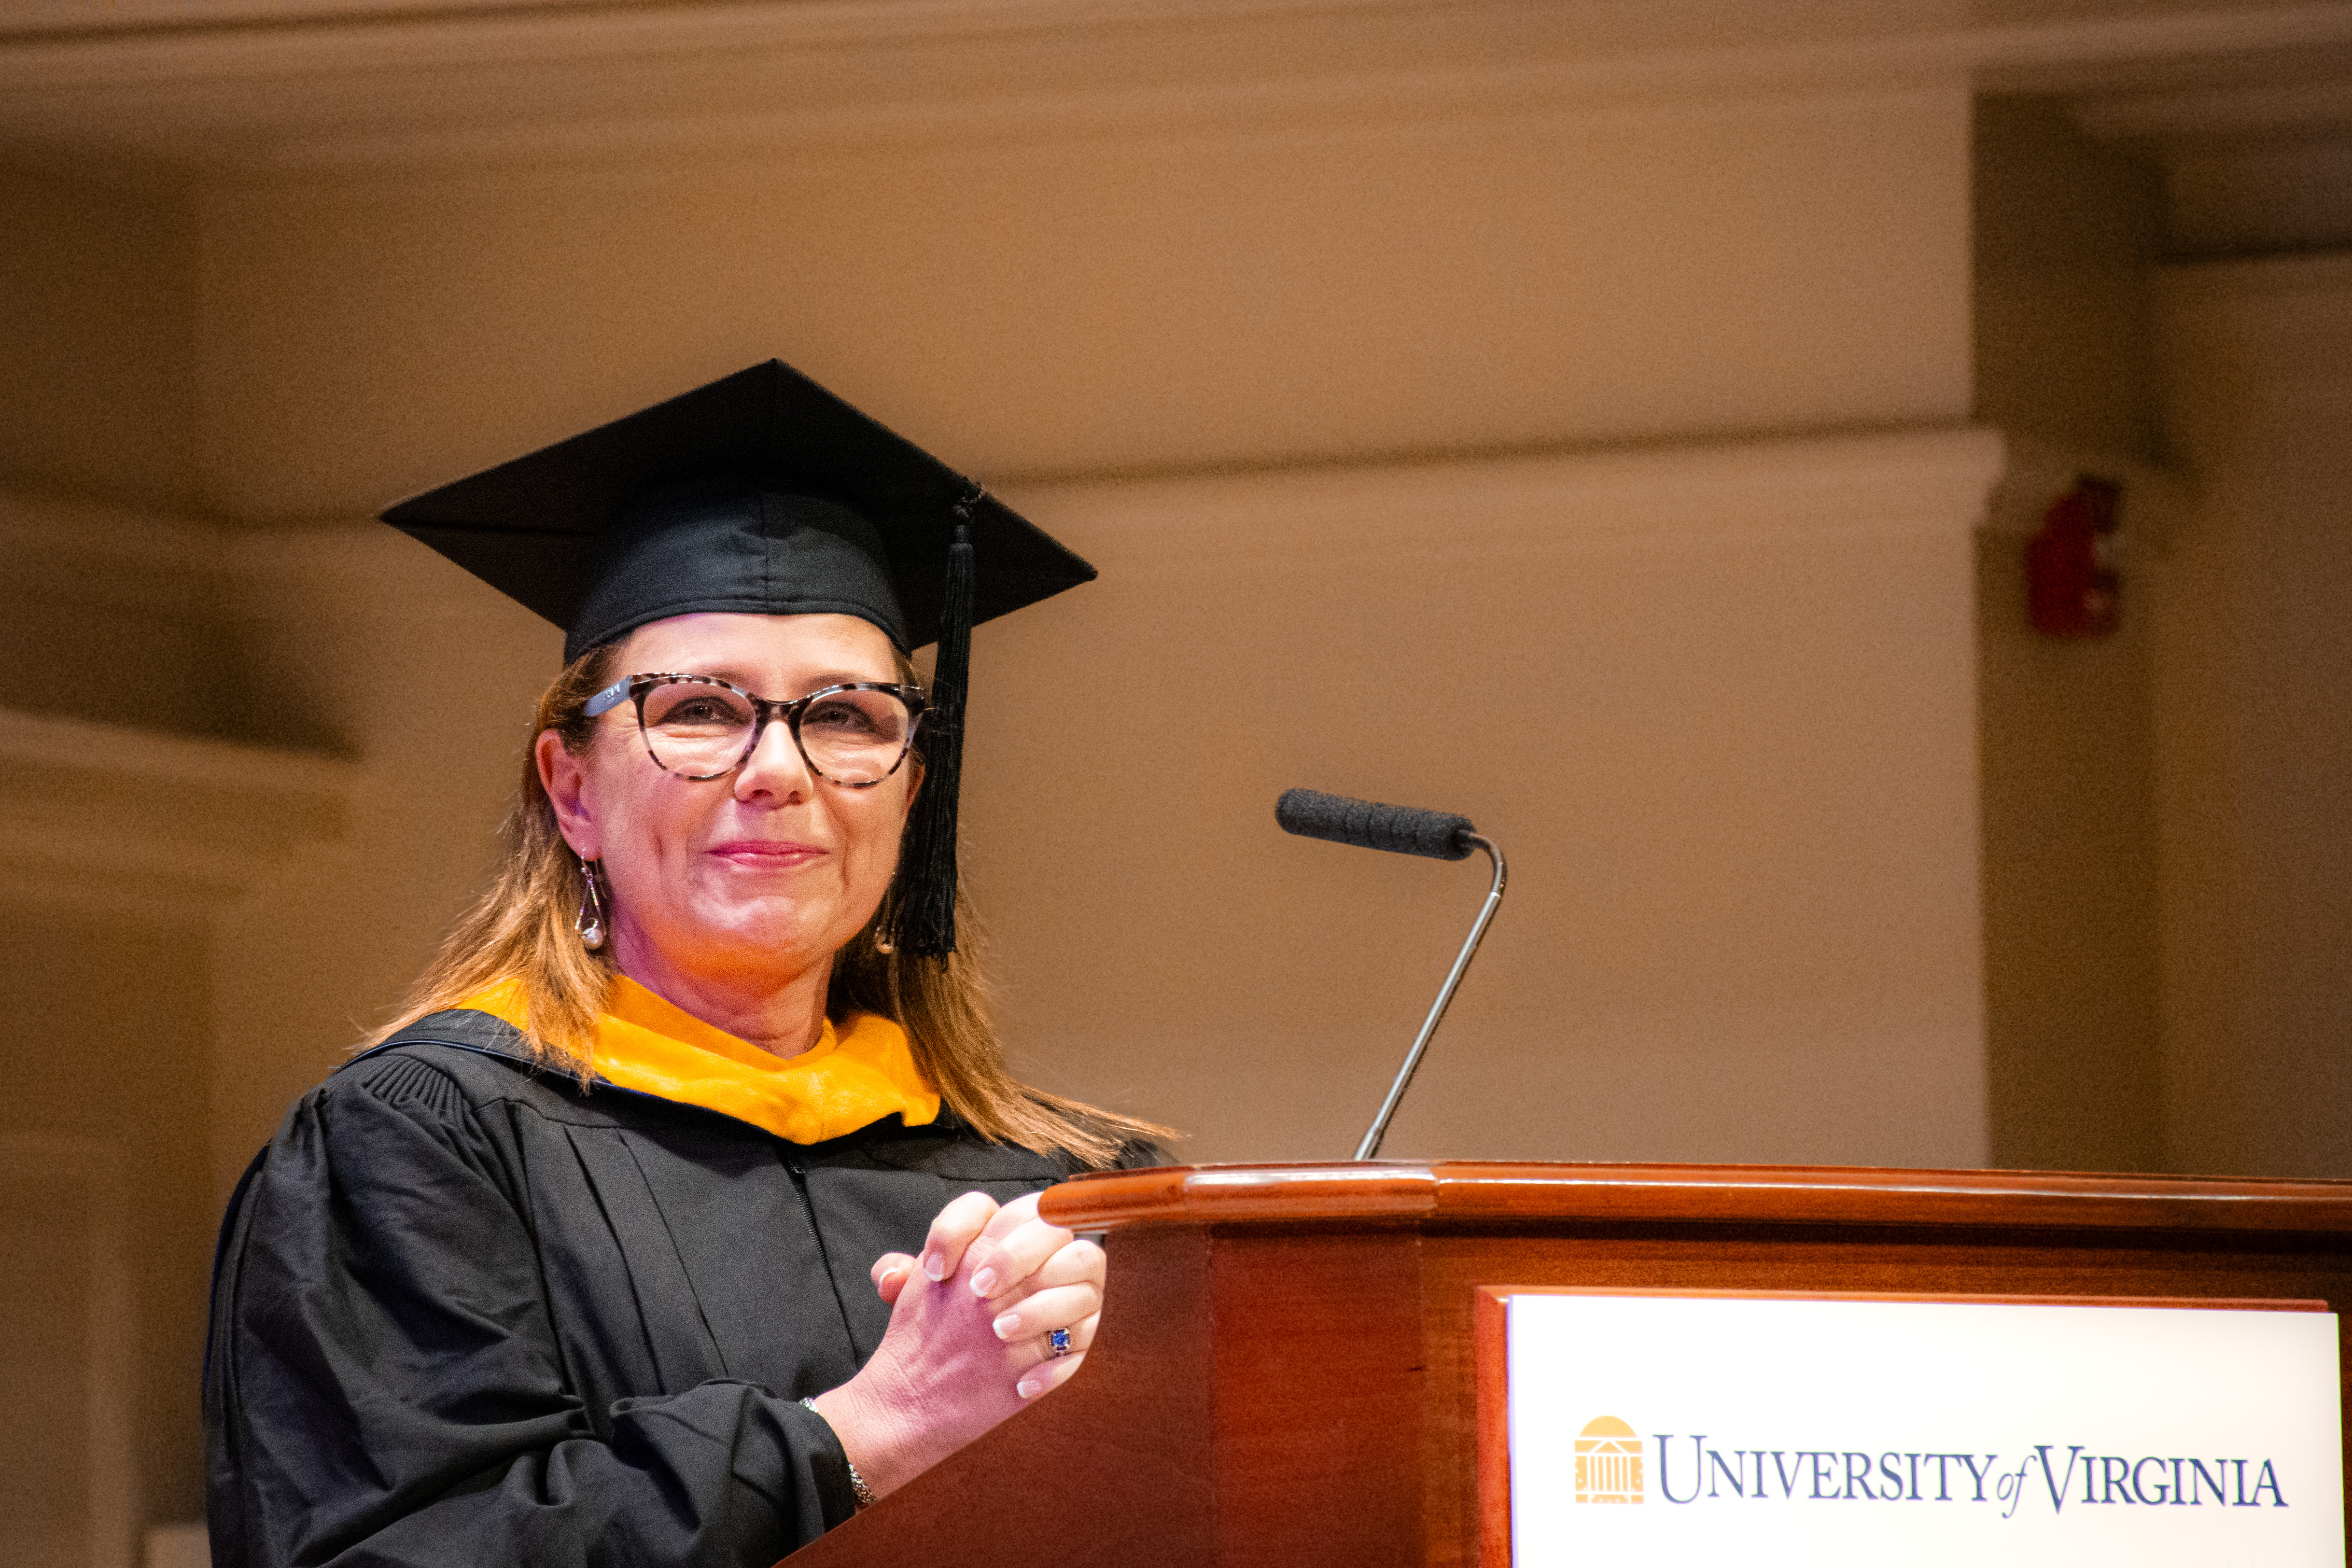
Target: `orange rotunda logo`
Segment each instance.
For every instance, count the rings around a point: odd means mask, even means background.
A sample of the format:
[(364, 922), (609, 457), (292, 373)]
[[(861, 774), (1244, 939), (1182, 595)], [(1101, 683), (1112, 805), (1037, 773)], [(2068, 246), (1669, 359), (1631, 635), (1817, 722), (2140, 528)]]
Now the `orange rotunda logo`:
[(1574, 1500), (1577, 1503), (1640, 1503), (1643, 1501), (1642, 1443), (1631, 1426), (1615, 1417), (1602, 1415), (1585, 1425), (1575, 1444)]

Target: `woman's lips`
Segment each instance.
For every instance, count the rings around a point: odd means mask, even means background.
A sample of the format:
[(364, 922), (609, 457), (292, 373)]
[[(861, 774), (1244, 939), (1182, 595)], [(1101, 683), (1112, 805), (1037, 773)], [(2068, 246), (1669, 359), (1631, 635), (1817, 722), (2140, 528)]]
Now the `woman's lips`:
[(783, 868), (805, 864), (830, 853), (823, 847), (793, 841), (739, 840), (714, 845), (709, 852), (715, 857), (749, 868)]

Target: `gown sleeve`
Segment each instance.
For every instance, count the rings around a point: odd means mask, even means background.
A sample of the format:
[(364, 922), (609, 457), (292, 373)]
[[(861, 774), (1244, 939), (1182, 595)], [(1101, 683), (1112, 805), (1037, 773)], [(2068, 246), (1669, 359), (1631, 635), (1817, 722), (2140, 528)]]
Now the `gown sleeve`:
[(535, 1249), (515, 1144), (500, 1142), (446, 1077), (436, 1094), (391, 1097), (350, 1069), (299, 1103), (233, 1205), (217, 1264), (205, 1383), (212, 1544), (217, 1568), (511, 1565), (764, 1568), (855, 1510), (845, 1458), (828, 1425), (797, 1402), (742, 1381), (711, 1381), (667, 1396), (623, 1399), (593, 1413), (570, 1390)]

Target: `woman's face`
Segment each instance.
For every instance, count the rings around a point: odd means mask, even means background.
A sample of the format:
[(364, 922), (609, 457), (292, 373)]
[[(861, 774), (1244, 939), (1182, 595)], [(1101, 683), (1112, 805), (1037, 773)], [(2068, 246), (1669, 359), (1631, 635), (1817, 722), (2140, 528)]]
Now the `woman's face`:
[[(634, 705), (625, 702), (595, 720), (592, 743), (575, 755), (551, 731), (539, 737), (538, 763), (567, 842), (582, 857), (602, 862), (610, 896), (613, 952), (624, 972), (646, 982), (671, 973), (704, 984), (773, 987), (825, 963), (869, 921), (889, 885), (918, 772), (911, 758), (889, 777), (866, 788), (845, 788), (812, 774), (782, 719), (770, 721), (746, 763), (720, 778), (698, 783), (656, 765), (640, 737)], [(839, 682), (898, 680), (892, 645), (883, 632), (864, 619), (838, 615), (775, 616), (713, 613), (681, 616), (640, 627), (624, 641), (613, 674), (688, 673), (715, 676), (763, 698), (786, 700)]]

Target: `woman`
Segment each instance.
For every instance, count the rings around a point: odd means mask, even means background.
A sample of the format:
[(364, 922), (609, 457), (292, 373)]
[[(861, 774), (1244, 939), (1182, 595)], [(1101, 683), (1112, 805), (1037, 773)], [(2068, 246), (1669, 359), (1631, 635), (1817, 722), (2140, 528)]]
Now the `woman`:
[[(1024, 1089), (1005, 1074), (954, 931), (955, 723), (971, 624), (1091, 577), (1091, 570), (947, 468), (772, 362), (395, 509), (387, 518), (569, 627), (565, 669), (542, 700), (506, 866), (421, 982), (405, 1021), (299, 1102), (232, 1200), (216, 1267), (206, 1386), (211, 1531), (215, 1564), (770, 1564), (1067, 1377), (1092, 1339), (1102, 1290), (1101, 1251), (1038, 1218), (1034, 1193), (1080, 1168), (1153, 1162), (1156, 1128)], [(942, 705), (917, 686), (906, 651), (937, 634)]]

